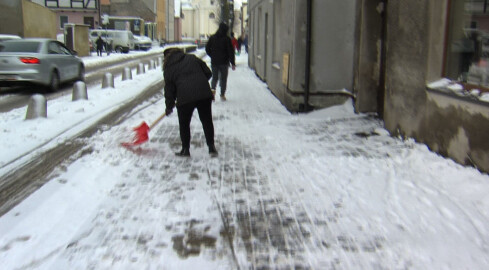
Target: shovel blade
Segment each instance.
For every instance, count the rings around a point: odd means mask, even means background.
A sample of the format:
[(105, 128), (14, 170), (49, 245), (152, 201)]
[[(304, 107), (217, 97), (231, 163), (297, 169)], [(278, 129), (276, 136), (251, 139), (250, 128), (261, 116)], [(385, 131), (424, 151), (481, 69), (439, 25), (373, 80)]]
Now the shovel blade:
[(132, 142), (126, 142), (120, 144), (125, 147), (130, 147), (139, 145), (149, 140), (149, 136), (148, 134), (150, 129), (146, 122), (143, 122), (142, 124), (132, 129), (136, 132), (134, 138)]

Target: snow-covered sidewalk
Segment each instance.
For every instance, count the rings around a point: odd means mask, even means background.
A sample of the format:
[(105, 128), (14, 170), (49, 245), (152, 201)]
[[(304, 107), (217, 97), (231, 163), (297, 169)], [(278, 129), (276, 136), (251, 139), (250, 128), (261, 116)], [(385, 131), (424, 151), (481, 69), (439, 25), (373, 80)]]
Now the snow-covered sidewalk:
[(52, 175), (52, 180), (0, 219), (0, 258), (2, 269), (488, 269), (489, 262), (489, 177), (472, 168), (464, 167), (431, 152), (424, 145), (389, 137), (379, 120), (369, 116), (354, 114), (350, 104), (302, 115), (290, 114), (247, 66), (246, 55), (240, 55), (237, 70), (230, 72), (226, 103), (217, 99), (213, 107), (219, 158), (209, 158), (198, 116), (195, 111), (192, 126), (191, 158), (178, 158), (173, 154), (180, 149), (177, 118), (175, 114), (164, 119), (150, 134), (150, 141), (131, 152), (118, 145), (143, 120), (151, 122), (164, 111), (164, 100), (153, 100), (134, 110), (131, 118), (88, 139), (83, 153), (77, 161), (63, 163)]

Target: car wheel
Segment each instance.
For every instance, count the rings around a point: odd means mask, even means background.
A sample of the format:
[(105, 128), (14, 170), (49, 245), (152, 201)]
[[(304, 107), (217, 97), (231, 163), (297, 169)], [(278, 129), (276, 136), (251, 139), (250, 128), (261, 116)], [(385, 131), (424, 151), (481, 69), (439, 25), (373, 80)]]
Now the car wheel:
[(85, 81), (85, 70), (83, 65), (80, 65), (79, 69), (79, 73), (77, 74), (79, 74), (77, 80), (81, 81)]
[(117, 52), (118, 53), (122, 53), (122, 47), (118, 46), (115, 48), (116, 53)]
[(51, 77), (49, 87), (49, 91), (55, 92), (56, 91), (59, 89), (60, 82), (58, 73), (56, 72), (58, 71), (53, 71), (51, 75)]

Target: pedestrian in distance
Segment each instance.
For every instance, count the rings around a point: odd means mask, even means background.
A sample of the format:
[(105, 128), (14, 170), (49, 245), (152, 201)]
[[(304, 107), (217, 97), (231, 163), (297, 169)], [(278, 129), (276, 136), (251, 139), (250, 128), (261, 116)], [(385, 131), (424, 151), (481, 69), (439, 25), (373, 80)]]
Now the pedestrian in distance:
[(238, 38), (237, 43), (237, 53), (239, 56), (241, 52), (241, 48), (243, 43), (243, 37), (242, 35)]
[(231, 34), (231, 39), (233, 48), (236, 55), (238, 55), (238, 48), (239, 44), (237, 38), (236, 40), (235, 36), (233, 31)]
[(245, 47), (245, 51), (248, 55), (248, 35), (245, 34), (243, 41), (244, 49)]
[(217, 83), (219, 79), (220, 87), (220, 91), (221, 100), (226, 101), (225, 93), (226, 94), (228, 71), (230, 65), (232, 66), (232, 70), (235, 70), (235, 56), (233, 47), (231, 39), (228, 35), (229, 28), (225, 23), (221, 23), (216, 33), (210, 37), (207, 44), (205, 49), (207, 54), (211, 57), (212, 78), (211, 85), (213, 95), (215, 96)]
[(98, 37), (95, 43), (96, 43), (97, 51), (97, 56), (102, 56), (102, 54), (103, 48), (105, 43), (101, 37), (102, 36), (98, 36)]
[(166, 115), (170, 115), (176, 105), (178, 115), (180, 136), (182, 147), (180, 152), (175, 153), (177, 156), (190, 157), (190, 141), (191, 139), (190, 126), (193, 111), (197, 109), (203, 129), (210, 155), (214, 157), (218, 155), (214, 142), (214, 127), (212, 117), (212, 105), (213, 95), (209, 83), (212, 73), (205, 62), (193, 55), (184, 53), (182, 49), (176, 48), (169, 48), (164, 51), (164, 58), (163, 71), (165, 84), (164, 91), (166, 110), (165, 108)]

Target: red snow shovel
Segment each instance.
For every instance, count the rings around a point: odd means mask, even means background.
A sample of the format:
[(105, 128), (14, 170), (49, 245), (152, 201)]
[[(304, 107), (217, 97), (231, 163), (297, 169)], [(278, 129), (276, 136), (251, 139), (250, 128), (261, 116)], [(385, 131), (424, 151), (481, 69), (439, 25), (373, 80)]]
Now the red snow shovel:
[(166, 116), (166, 113), (164, 113), (155, 120), (152, 124), (148, 126), (146, 122), (144, 122), (137, 127), (133, 128), (133, 129), (136, 133), (132, 142), (124, 142), (120, 144), (125, 147), (130, 147), (139, 145), (149, 140), (148, 132), (160, 121)]

